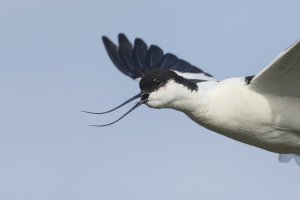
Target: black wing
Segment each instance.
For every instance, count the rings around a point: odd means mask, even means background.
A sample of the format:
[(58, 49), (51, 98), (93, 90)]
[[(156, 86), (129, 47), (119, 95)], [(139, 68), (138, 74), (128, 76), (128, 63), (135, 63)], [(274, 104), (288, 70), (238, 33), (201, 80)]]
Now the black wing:
[(169, 69), (175, 71), (181, 75), (188, 78), (207, 80), (214, 80), (210, 74), (206, 73), (202, 70), (179, 58), (173, 54), (169, 53), (164, 54), (163, 50), (159, 47), (155, 45), (152, 45), (148, 48), (147, 44), (140, 38), (136, 38), (133, 46), (128, 39), (124, 34), (120, 33), (118, 36), (119, 47), (111, 41), (108, 37), (104, 36), (102, 37), (104, 45), (109, 56), (112, 61), (117, 68), (123, 73), (133, 79), (137, 79), (142, 77), (146, 73), (154, 69)]

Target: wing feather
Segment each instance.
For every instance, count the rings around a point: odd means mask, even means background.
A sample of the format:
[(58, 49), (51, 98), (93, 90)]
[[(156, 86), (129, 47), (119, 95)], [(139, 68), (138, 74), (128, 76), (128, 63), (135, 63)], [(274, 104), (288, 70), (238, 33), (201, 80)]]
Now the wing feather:
[(256, 90), (272, 93), (279, 95), (286, 96), (293, 96), (300, 97), (300, 88), (299, 90), (300, 83), (300, 40), (281, 53), (270, 64), (251, 80), (250, 87)]
[(176, 63), (178, 59), (175, 55), (170, 53), (166, 53), (163, 58), (158, 65), (158, 67), (159, 65), (161, 69), (165, 68), (169, 69)]
[(214, 80), (210, 74), (206, 73), (202, 70), (179, 58), (173, 54), (169, 53), (164, 54), (162, 49), (156, 45), (152, 45), (148, 48), (147, 44), (143, 40), (139, 38), (135, 39), (133, 46), (128, 39), (124, 34), (120, 33), (118, 37), (119, 46), (118, 46), (105, 36), (102, 37), (104, 45), (109, 56), (115, 66), (123, 73), (131, 78), (136, 80), (140, 79), (143, 75), (149, 71), (156, 69), (167, 69), (172, 70), (186, 78), (191, 77), (196, 81), (210, 80)]
[(129, 69), (126, 66), (121, 59), (119, 54), (119, 50), (117, 46), (109, 39), (107, 37), (103, 36), (103, 42), (107, 52), (114, 65), (123, 73), (128, 76), (133, 77), (134, 75), (134, 73)]
[(151, 45), (147, 53), (146, 60), (146, 66), (151, 69), (154, 68), (152, 69), (156, 68), (156, 67), (158, 63), (162, 58), (163, 56), (163, 52), (159, 47), (155, 45)]
[(147, 46), (141, 39), (137, 38), (134, 43), (134, 47), (132, 51), (132, 58), (134, 63), (136, 67), (140, 69), (143, 74), (144, 70), (144, 69), (146, 65), (146, 59), (148, 47)]
[(119, 44), (123, 44), (119, 46), (119, 54), (124, 66), (136, 76), (141, 75), (140, 73), (139, 75), (139, 70), (134, 66), (132, 56), (132, 45), (129, 41), (125, 35), (121, 34), (120, 33), (118, 38), (119, 40)]

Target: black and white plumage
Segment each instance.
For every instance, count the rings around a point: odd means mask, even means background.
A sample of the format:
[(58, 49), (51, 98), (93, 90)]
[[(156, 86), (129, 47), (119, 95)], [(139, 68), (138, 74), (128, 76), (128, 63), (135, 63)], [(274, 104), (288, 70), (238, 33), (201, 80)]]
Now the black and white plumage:
[(124, 34), (119, 34), (119, 47), (104, 35), (103, 41), (108, 54), (115, 66), (123, 73), (131, 78), (139, 81), (141, 92), (114, 109), (101, 113), (87, 112), (95, 114), (102, 114), (110, 112), (126, 104), (135, 99), (140, 98), (140, 101), (119, 119), (111, 123), (98, 126), (105, 126), (113, 124), (121, 119), (134, 109), (143, 104), (153, 108), (171, 108), (183, 112), (195, 122), (213, 131), (241, 142), (280, 154), (279, 161), (286, 162), (293, 158), (300, 165), (300, 70), (300, 45), (299, 41), (284, 51), (268, 66), (255, 76), (239, 77), (218, 81), (209, 74), (185, 61), (170, 53), (165, 53), (156, 45), (149, 46), (141, 39), (135, 39), (133, 46)]

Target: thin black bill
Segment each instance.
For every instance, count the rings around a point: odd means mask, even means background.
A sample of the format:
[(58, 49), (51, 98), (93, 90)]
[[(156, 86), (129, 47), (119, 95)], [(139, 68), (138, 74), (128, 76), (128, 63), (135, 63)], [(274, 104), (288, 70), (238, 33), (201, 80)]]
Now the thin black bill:
[(129, 110), (119, 118), (116, 120), (110, 123), (101, 125), (91, 125), (89, 126), (98, 127), (102, 127), (111, 125), (119, 121), (127, 115), (132, 111), (138, 107), (143, 104), (147, 101), (147, 98), (143, 99), (142, 99), (138, 102)]
[(91, 114), (104, 114), (109, 113), (115, 110), (116, 110), (121, 107), (138, 98), (142, 96), (142, 93), (140, 93), (136, 95), (126, 101), (118, 106), (110, 110), (103, 112), (96, 112), (82, 111), (83, 112)]
[(147, 102), (149, 95), (148, 93), (140, 92), (140, 93), (134, 96), (118, 106), (110, 110), (103, 112), (97, 112), (81, 111), (83, 112), (91, 114), (105, 114), (113, 111), (121, 107), (138, 98), (141, 98), (139, 102), (138, 102), (129, 110), (119, 118), (116, 120), (110, 123), (101, 125), (91, 125), (89, 126), (98, 127), (102, 127), (111, 125), (119, 121), (127, 115), (132, 111), (141, 105)]

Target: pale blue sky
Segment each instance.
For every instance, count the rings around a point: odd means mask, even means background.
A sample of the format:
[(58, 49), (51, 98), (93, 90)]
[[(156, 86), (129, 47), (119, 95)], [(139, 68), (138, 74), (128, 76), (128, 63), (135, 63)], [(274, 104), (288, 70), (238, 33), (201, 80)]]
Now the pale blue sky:
[(154, 110), (143, 106), (115, 125), (104, 128), (93, 128), (86, 125), (109, 122), (124, 112), (126, 108), (106, 116), (91, 116), (79, 112), (83, 110), (101, 111), (111, 108), (139, 91), (138, 84), (123, 75), (112, 65), (100, 41), (101, 35), (106, 35), (116, 41), (118, 32), (125, 32), (131, 40), (135, 37), (142, 37), (148, 43), (154, 43), (212, 74), (219, 79), (256, 74), (281, 51), (300, 38), (300, 1), (232, 1), (166, 1), (116, 0), (106, 1), (52, 0), (1, 0), (0, 5), (0, 74), (1, 110), (0, 115), (2, 123), (0, 127), (0, 199), (11, 200), (100, 200), (148, 200), (245, 199), (285, 199), (294, 200), (299, 199), (300, 169), (295, 163), (283, 164), (278, 162), (276, 154), (242, 144), (209, 131), (199, 126), (180, 113), (170, 110)]

